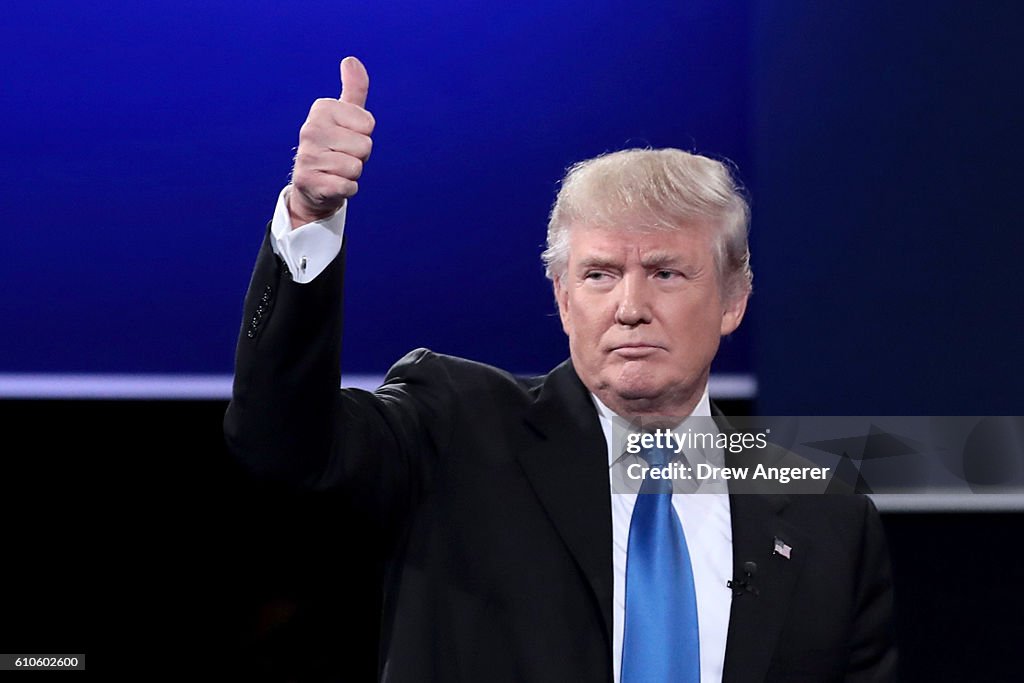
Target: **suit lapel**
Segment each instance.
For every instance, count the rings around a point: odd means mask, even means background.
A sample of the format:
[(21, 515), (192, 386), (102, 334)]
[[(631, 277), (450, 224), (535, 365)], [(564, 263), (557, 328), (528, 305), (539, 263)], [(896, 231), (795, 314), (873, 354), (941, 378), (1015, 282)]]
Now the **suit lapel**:
[[(612, 637), (612, 537), (607, 448), (593, 402), (568, 360), (548, 375), (534, 404), (527, 410), (526, 419), (540, 437), (536, 445), (518, 454), (524, 473), (590, 586), (603, 619), (610, 653)], [(734, 568), (738, 574), (746, 561), (756, 562), (759, 568), (752, 582), (760, 594), (735, 596), (732, 601), (723, 676), (723, 683), (752, 683), (764, 680), (790, 605), (804, 557), (811, 548), (812, 540), (780, 516), (788, 503), (786, 495), (734, 494), (730, 496)], [(793, 548), (790, 560), (773, 554), (775, 537)], [(718, 418), (722, 413), (712, 408)]]
[[(755, 562), (758, 570), (749, 581), (758, 591), (757, 595), (746, 593), (733, 596), (731, 608), (722, 683), (759, 683), (764, 680), (793, 600), (797, 581), (804, 559), (811, 550), (813, 540), (783, 518), (782, 514), (790, 502), (786, 495), (751, 492), (759, 489), (755, 483), (747, 482), (748, 486), (730, 485), (730, 498), (734, 576), (742, 576), (745, 562)], [(766, 458), (763, 451), (752, 450), (737, 454), (725, 452), (726, 466), (752, 466)], [(736, 431), (717, 407), (712, 404), (712, 413), (720, 429), (727, 433)], [(792, 548), (789, 559), (775, 553), (775, 538)], [(743, 487), (747, 492), (737, 493)]]
[(613, 578), (611, 549), (612, 543), (610, 492), (606, 445), (595, 408), (586, 389), (578, 378), (570, 362), (566, 361), (549, 374), (536, 401), (527, 412), (526, 420), (541, 437), (535, 447), (519, 453), (520, 463), (536, 494), (591, 587), (604, 622), (609, 651), (611, 647)]

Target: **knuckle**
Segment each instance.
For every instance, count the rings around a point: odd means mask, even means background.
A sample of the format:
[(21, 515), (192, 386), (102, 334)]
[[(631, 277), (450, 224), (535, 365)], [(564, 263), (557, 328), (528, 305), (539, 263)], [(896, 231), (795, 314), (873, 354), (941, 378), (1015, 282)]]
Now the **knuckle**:
[(360, 141), (358, 145), (358, 156), (364, 161), (369, 158), (372, 151), (373, 143), (372, 138), (365, 136)]
[(317, 129), (308, 119), (307, 122), (303, 124), (299, 131), (299, 138), (300, 146), (313, 144), (317, 136)]
[(352, 170), (349, 177), (354, 181), (360, 177), (362, 173), (363, 169), (363, 163), (360, 159), (354, 158), (351, 163)]
[(308, 188), (312, 183), (311, 174), (307, 171), (305, 167), (297, 162), (292, 174), (292, 182), (296, 187), (303, 188)]
[(316, 112), (320, 112), (326, 109), (329, 109), (333, 100), (326, 98), (317, 98), (312, 104), (310, 108), (310, 113)]
[(304, 173), (314, 168), (316, 164), (316, 159), (315, 155), (311, 154), (308, 149), (304, 149), (301, 144), (294, 158), (294, 166), (296, 170)]
[(332, 119), (332, 101), (326, 98), (322, 98), (315, 101), (310, 108), (306, 121), (306, 125), (322, 125)]

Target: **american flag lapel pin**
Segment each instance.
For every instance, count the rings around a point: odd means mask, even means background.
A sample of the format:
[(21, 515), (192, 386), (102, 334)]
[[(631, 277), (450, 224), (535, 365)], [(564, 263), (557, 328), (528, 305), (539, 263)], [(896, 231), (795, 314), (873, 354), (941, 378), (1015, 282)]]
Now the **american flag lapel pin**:
[(778, 555), (786, 559), (790, 559), (791, 557), (792, 547), (785, 543), (782, 539), (775, 537), (774, 542), (773, 555)]

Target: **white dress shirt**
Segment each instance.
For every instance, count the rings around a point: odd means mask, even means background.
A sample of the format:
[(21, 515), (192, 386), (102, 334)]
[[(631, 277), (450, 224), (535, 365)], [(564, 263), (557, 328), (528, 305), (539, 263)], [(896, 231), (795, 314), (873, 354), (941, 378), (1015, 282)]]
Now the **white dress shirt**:
[[(720, 482), (708, 483), (722, 493), (674, 493), (671, 501), (682, 524), (691, 561), (697, 603), (701, 683), (720, 683), (722, 678), (732, 592), (726, 585), (733, 575), (731, 520), (729, 499)], [(592, 393), (608, 448), (609, 476), (612, 488), (613, 592), (613, 672), (616, 683), (620, 680), (624, 626), (627, 553), (630, 522), (637, 494), (618, 492), (612, 481), (613, 465), (625, 451), (625, 439), (630, 430), (628, 421), (615, 414)], [(686, 453), (691, 462), (702, 459), (712, 464), (723, 465), (724, 455), (720, 449), (702, 453)], [(711, 416), (708, 392), (706, 386), (702, 397), (691, 415), (695, 417)], [(708, 425), (711, 421), (701, 421), (700, 425)], [(702, 484), (701, 491), (708, 490)]]
[[(672, 503), (682, 523), (692, 564), (697, 603), (701, 673), (701, 683), (721, 683), (732, 594), (725, 584), (732, 578), (732, 545), (730, 509), (728, 495), (724, 493), (673, 493)], [(322, 272), (341, 250), (348, 201), (334, 216), (293, 229), (286, 204), (291, 185), (280, 192), (271, 226), (273, 250), (287, 265), (295, 282), (302, 284), (310, 282)], [(630, 521), (637, 494), (613, 492), (611, 503), (613, 538), (613, 670), (616, 683), (620, 678), (625, 611), (626, 565)], [(608, 448), (609, 477), (611, 482), (613, 464), (624, 451), (628, 424), (592, 395)], [(705, 418), (711, 414), (707, 387), (692, 415)], [(719, 450), (701, 454), (712, 464), (722, 465), (723, 453)]]
[(287, 198), (292, 188), (290, 184), (284, 188), (279, 195), (271, 225), (272, 238), (271, 243), (273, 250), (287, 266), (295, 282), (302, 284), (310, 282), (330, 264), (341, 250), (348, 200), (333, 216), (301, 226), (293, 230), (287, 205)]

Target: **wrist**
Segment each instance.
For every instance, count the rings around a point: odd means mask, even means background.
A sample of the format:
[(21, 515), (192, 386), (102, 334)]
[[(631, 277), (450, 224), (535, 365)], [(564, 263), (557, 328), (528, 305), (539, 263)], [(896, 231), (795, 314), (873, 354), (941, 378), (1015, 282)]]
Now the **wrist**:
[(311, 210), (304, 206), (304, 202), (300, 199), (296, 199), (297, 193), (293, 185), (288, 188), (286, 196), (286, 203), (292, 228), (295, 229), (304, 225), (310, 223), (328, 218), (337, 213), (341, 206), (332, 209), (327, 211), (317, 211)]

